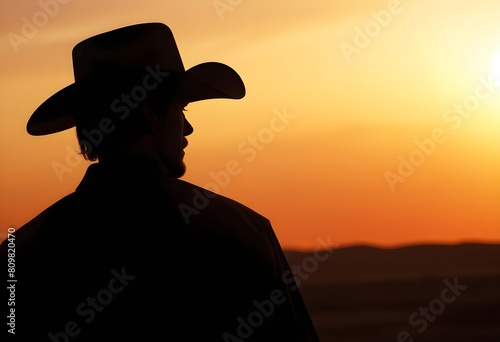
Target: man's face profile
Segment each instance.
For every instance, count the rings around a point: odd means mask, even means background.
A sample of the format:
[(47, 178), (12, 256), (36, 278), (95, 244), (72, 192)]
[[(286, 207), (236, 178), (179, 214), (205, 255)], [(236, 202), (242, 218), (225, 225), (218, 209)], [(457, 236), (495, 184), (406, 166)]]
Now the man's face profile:
[(157, 149), (158, 156), (163, 166), (172, 177), (179, 178), (185, 174), (186, 168), (183, 159), (185, 154), (184, 149), (188, 143), (186, 137), (193, 132), (193, 128), (185, 117), (184, 112), (188, 102), (183, 95), (176, 95), (170, 102), (164, 113), (155, 113), (151, 115), (147, 115), (149, 119), (152, 129), (151, 135)]

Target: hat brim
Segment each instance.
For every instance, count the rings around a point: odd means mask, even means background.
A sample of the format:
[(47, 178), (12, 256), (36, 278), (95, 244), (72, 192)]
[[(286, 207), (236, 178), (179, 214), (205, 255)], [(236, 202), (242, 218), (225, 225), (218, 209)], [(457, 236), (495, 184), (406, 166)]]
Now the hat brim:
[[(75, 114), (78, 110), (79, 106), (89, 101), (89, 96), (98, 95), (96, 92), (96, 80), (83, 80), (74, 83), (62, 89), (43, 102), (34, 112), (28, 121), (26, 129), (29, 134), (36, 136), (51, 134), (71, 128), (75, 126)], [(242, 99), (245, 95), (245, 87), (243, 81), (236, 71), (224, 64), (216, 62), (207, 62), (195, 66), (182, 73), (180, 83), (180, 89), (188, 98), (189, 102), (194, 102), (202, 100), (221, 98), (234, 99)]]

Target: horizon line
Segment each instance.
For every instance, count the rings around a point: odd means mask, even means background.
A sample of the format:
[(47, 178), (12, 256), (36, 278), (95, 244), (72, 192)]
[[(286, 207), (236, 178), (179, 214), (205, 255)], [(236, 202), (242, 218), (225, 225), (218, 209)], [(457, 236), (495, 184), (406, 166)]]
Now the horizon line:
[[(465, 240), (458, 242), (434, 242), (426, 241), (428, 242), (407, 243), (391, 245), (378, 244), (374, 243), (353, 243), (343, 245), (339, 244), (336, 246), (332, 246), (334, 250), (340, 249), (357, 248), (370, 248), (384, 250), (393, 250), (413, 247), (436, 246), (443, 246), (449, 247), (456, 246), (473, 245), (496, 246), (500, 246), (500, 240), (492, 242), (491, 241), (473, 240)], [(315, 250), (315, 248), (282, 247), (284, 252), (307, 253), (313, 253)], [(319, 250), (325, 250), (323, 247)]]

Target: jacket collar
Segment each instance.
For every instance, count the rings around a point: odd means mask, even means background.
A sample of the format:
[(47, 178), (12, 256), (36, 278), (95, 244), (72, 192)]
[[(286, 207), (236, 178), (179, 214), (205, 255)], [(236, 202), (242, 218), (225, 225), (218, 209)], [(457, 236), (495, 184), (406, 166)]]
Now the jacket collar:
[(160, 186), (161, 173), (153, 160), (147, 157), (137, 156), (130, 156), (126, 158), (114, 159), (110, 161), (94, 163), (89, 166), (82, 180), (76, 189), (77, 192), (81, 191), (96, 190), (117, 190), (121, 191), (125, 190), (149, 190), (158, 189)]

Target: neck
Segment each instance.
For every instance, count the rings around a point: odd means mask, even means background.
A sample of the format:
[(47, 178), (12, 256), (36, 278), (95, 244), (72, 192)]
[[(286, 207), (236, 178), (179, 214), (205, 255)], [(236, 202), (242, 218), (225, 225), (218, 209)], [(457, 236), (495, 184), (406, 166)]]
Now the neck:
[(111, 163), (118, 163), (129, 160), (146, 159), (152, 161), (160, 172), (160, 174), (169, 178), (175, 178), (165, 166), (163, 162), (156, 144), (152, 140), (149, 136), (145, 135), (134, 142), (110, 153), (106, 153), (99, 157), (99, 162), (108, 164)]

